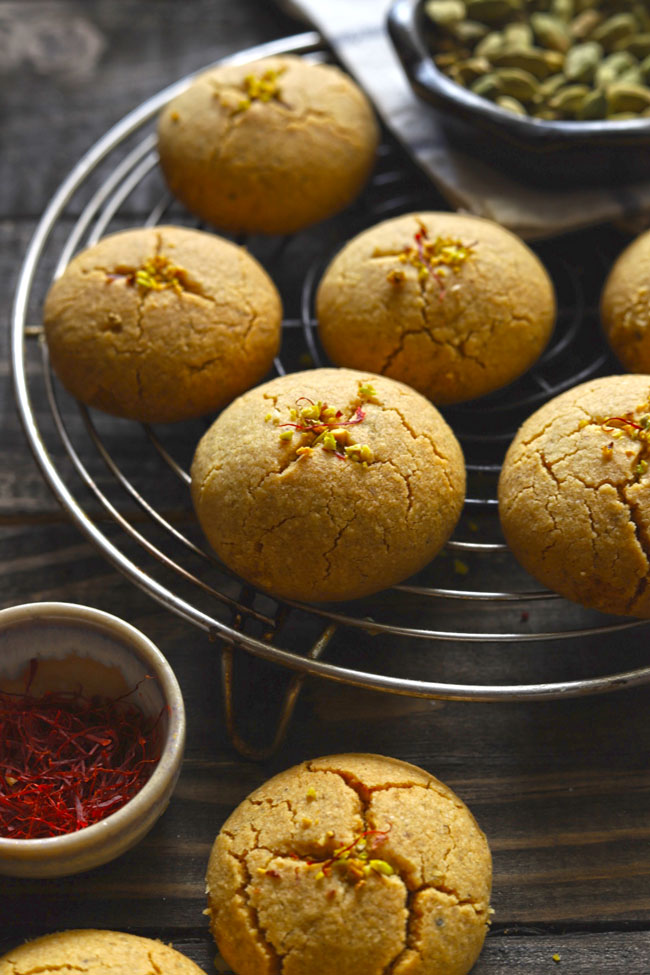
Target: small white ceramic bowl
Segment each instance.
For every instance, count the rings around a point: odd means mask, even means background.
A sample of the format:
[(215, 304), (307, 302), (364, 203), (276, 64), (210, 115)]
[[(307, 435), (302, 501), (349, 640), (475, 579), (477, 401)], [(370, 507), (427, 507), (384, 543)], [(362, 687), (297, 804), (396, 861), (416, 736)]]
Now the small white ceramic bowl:
[[(138, 689), (128, 698), (148, 716), (160, 716), (161, 754), (153, 774), (138, 793), (120, 809), (98, 822), (75, 832), (49, 838), (27, 839), (0, 838), (0, 874), (37, 878), (62, 876), (87, 870), (105, 863), (120, 855), (137, 843), (151, 828), (167, 806), (180, 771), (185, 739), (185, 716), (182, 695), (173, 671), (157, 647), (133, 626), (107, 613), (81, 605), (51, 602), (16, 606), (0, 611), (0, 681), (17, 680), (33, 658), (43, 662), (41, 670), (49, 690), (81, 689), (90, 694), (118, 696), (122, 687)], [(148, 675), (154, 679), (142, 680)]]

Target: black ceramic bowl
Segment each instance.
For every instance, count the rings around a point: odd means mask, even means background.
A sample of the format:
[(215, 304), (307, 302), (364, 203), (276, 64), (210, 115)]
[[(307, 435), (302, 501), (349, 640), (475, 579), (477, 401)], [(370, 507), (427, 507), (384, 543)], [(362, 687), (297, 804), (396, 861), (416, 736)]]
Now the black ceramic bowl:
[[(650, 178), (650, 118), (619, 121), (546, 121), (519, 116), (503, 109), (452, 81), (437, 68), (424, 40), (425, 17), (422, 0), (396, 0), (388, 13), (388, 30), (412, 87), (417, 94), (436, 108), (451, 140), (466, 150), (528, 181), (553, 185), (610, 184), (618, 187), (620, 183)], [(431, 35), (434, 25), (427, 19), (427, 32)]]

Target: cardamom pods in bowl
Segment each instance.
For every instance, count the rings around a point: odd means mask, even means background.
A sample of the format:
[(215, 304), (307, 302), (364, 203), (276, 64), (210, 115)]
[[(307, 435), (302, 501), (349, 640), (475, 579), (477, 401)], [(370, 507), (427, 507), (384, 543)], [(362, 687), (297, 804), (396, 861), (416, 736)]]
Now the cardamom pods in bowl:
[(650, 4), (645, 0), (396, 0), (388, 13), (388, 30), (413, 88), (417, 94), (434, 105), (450, 137), (478, 155), (532, 181), (560, 184), (620, 182), (648, 178), (648, 150), (650, 146)]

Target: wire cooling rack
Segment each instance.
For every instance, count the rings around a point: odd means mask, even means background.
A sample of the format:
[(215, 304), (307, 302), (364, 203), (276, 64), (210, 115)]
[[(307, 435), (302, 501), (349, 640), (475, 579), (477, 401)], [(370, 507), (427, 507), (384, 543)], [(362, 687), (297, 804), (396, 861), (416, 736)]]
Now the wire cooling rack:
[[(547, 399), (588, 378), (619, 371), (600, 336), (596, 299), (605, 275), (621, 243), (613, 231), (591, 232), (535, 247), (553, 278), (558, 296), (558, 324), (548, 349), (534, 369), (506, 389), (443, 412), (463, 445), (468, 468), (468, 495), (459, 527), (441, 555), (418, 576), (378, 596), (347, 604), (308, 606), (274, 600), (243, 585), (210, 553), (191, 515), (188, 469), (194, 447), (210, 420), (153, 428), (104, 416), (72, 401), (53, 378), (39, 321), (45, 290), (78, 250), (119, 229), (158, 222), (197, 225), (169, 196), (158, 170), (154, 121), (161, 107), (190, 83), (189, 76), (145, 102), (116, 125), (81, 159), (51, 201), (31, 241), (18, 283), (12, 326), (12, 354), (16, 399), (29, 442), (47, 483), (75, 523), (112, 564), (157, 601), (203, 630), (221, 644), (227, 720), (234, 742), (246, 754), (267, 754), (283, 733), (304, 677), (309, 674), (368, 688), (418, 697), (478, 701), (545, 699), (600, 693), (650, 681), (646, 648), (649, 624), (587, 611), (539, 588), (515, 562), (500, 535), (495, 488), (503, 455), (519, 424)], [(385, 138), (374, 178), (362, 197), (341, 216), (292, 237), (238, 239), (265, 265), (281, 291), (286, 312), (281, 356), (275, 361), (274, 374), (326, 363), (314, 324), (313, 297), (321, 273), (337, 249), (362, 228), (399, 213), (445, 207), (433, 188), (397, 145)], [(233, 650), (242, 650), (293, 671), (274, 742), (261, 750), (245, 744), (236, 731), (233, 698)], [(247, 50), (227, 61), (245, 61), (282, 52), (323, 60), (329, 57), (318, 35), (310, 32)]]

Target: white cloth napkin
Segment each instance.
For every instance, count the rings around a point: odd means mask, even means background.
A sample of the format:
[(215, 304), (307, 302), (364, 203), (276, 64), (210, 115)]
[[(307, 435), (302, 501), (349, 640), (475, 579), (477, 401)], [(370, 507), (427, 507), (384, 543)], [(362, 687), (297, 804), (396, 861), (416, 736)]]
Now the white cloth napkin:
[(391, 0), (278, 0), (282, 8), (314, 25), (346, 68), (371, 98), (382, 120), (428, 175), (452, 206), (496, 221), (527, 239), (556, 235), (588, 226), (634, 217), (640, 230), (650, 216), (650, 181), (618, 187), (561, 190), (528, 186), (450, 146), (441, 129), (434, 110), (413, 93), (386, 30), (385, 23)]

